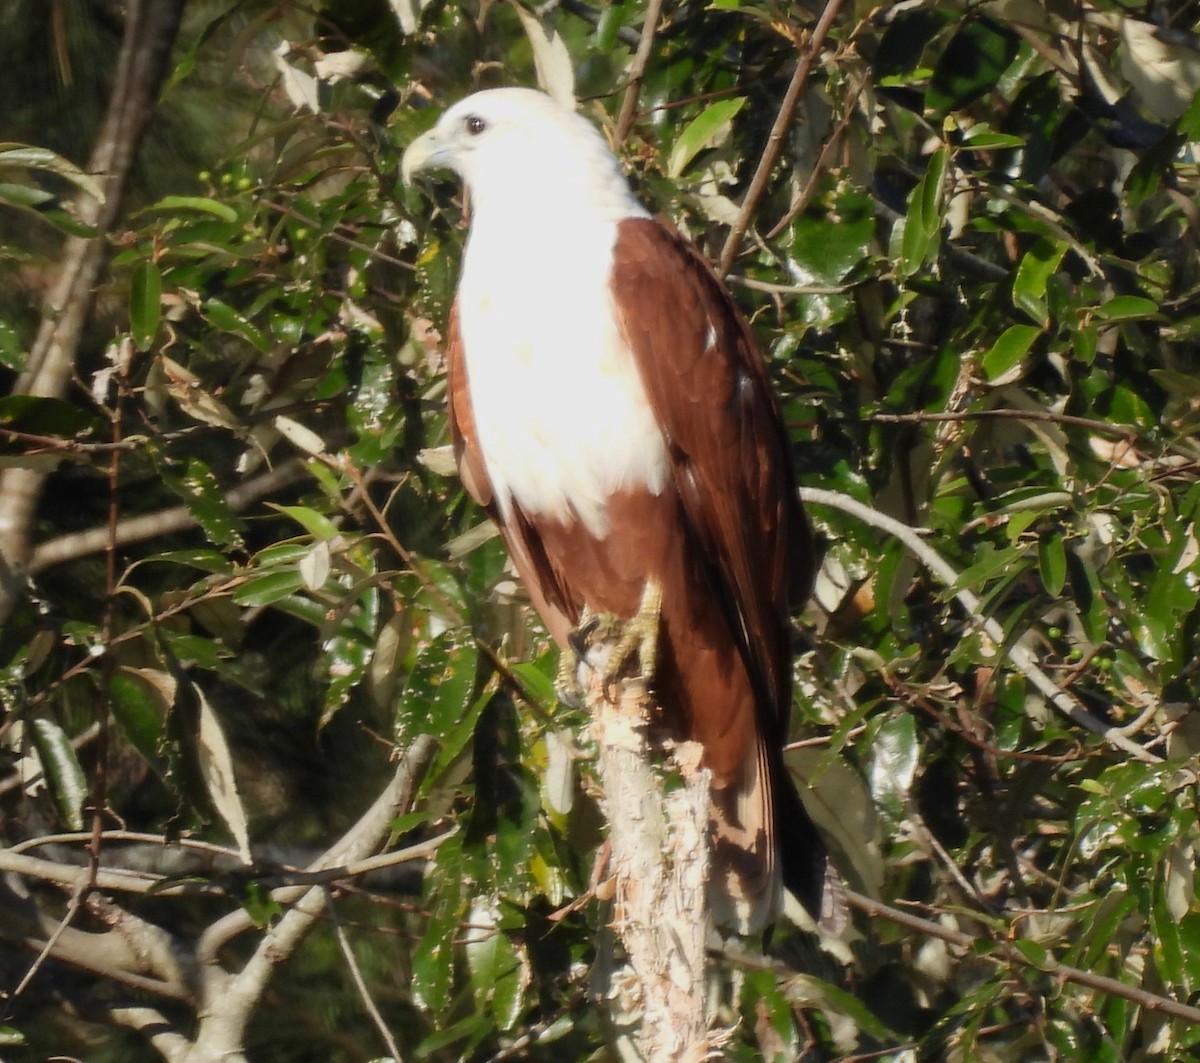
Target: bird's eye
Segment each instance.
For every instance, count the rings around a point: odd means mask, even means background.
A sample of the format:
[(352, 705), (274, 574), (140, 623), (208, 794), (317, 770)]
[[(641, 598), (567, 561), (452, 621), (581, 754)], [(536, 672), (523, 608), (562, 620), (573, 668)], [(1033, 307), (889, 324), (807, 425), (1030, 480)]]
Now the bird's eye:
[(466, 129), (469, 134), (473, 136), (478, 135), (484, 131), (487, 127), (486, 121), (481, 117), (475, 114), (471, 114), (466, 117), (464, 123)]

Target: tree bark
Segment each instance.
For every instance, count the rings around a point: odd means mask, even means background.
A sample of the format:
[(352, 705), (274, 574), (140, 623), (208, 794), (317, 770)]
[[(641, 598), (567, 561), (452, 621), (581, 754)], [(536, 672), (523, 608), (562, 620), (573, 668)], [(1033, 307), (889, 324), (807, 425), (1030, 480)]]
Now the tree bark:
[(623, 1016), (636, 1016), (638, 1050), (647, 1063), (685, 1063), (716, 1058), (726, 1035), (713, 1027), (708, 1005), (706, 944), (711, 922), (707, 892), (711, 862), (707, 827), (710, 807), (710, 773), (699, 765), (701, 750), (695, 742), (671, 743), (665, 749), (654, 739), (652, 723), (657, 712), (641, 679), (610, 682), (581, 663), (579, 674), (592, 720), (591, 728), (598, 747), (597, 766), (603, 791), (601, 802), (609, 828), (612, 873), (615, 883), (613, 927), (624, 948), (629, 966), (613, 975), (609, 992)]

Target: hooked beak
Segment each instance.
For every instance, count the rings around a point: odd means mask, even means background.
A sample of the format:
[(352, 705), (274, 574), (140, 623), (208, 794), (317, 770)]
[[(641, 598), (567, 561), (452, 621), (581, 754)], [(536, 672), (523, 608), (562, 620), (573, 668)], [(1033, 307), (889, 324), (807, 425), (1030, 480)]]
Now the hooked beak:
[(447, 147), (442, 141), (438, 130), (435, 127), (413, 140), (404, 153), (401, 160), (401, 177), (404, 184), (410, 184), (414, 175), (420, 171), (446, 166)]

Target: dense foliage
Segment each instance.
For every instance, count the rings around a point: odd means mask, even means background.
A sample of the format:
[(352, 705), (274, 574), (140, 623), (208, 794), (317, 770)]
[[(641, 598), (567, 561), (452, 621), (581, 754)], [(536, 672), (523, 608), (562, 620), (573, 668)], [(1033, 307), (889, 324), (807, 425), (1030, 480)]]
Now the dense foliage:
[[(822, 5), (749, 0), (669, 5), (655, 21), (642, 1), (545, 6), (328, 0), (314, 5), (192, 0), (115, 226), (98, 235), (108, 254), (61, 393), (29, 392), (29, 357), (69, 242), (92, 235), (84, 204), (99, 180), (84, 171), (123, 34), (142, 4), (28, 2), (0, 13), (6, 111), (0, 135), (0, 503), (20, 470), (39, 477), (27, 557), (0, 549), (22, 572), (0, 631), (0, 869), (0, 995), (5, 1058), (181, 1059), (233, 973), (284, 925), (295, 877), (348, 832), (422, 734), (437, 739), (418, 793), (385, 833), (422, 858), (340, 881), (303, 942), (276, 941), (274, 980), (248, 1001), (247, 1059), (365, 1060), (386, 1054), (425, 1059), (582, 1059), (621, 1048), (614, 1017), (592, 997), (610, 953), (606, 905), (587, 892), (601, 836), (580, 720), (554, 703), (554, 655), (448, 461), (440, 342), (465, 229), (455, 184), (401, 185), (399, 153), (447, 104), (479, 85), (528, 84), (574, 94), (616, 143), (638, 193), (720, 262), (761, 341), (791, 429), (802, 483), (866, 505), (809, 500), (825, 559), (814, 602), (798, 620), (794, 766), (849, 887), (894, 912), (862, 908), (836, 942), (781, 924), (768, 944), (734, 943), (716, 962), (731, 1059), (1177, 1059), (1197, 1051), (1200, 1014), (1184, 1007), (1200, 989), (1200, 913), (1195, 898), (1197, 823), (1198, 420), (1200, 67), (1188, 1), (1136, 12), (1115, 1)], [(188, 959), (174, 981), (133, 947), (141, 933)], [(100, 840), (104, 867), (129, 869), (129, 886), (88, 877)], [(218, 921), (241, 909), (251, 917), (206, 953)], [(886, 519), (922, 530), (915, 549)], [(822, 12), (837, 16), (809, 50)], [(55, 76), (22, 83), (28, 63)]]

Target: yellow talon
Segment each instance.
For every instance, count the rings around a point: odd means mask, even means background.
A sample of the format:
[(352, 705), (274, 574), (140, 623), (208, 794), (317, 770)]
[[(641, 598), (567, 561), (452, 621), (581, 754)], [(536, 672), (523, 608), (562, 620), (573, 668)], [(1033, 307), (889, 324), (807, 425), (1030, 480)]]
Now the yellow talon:
[[(578, 667), (581, 662), (595, 669), (606, 689), (621, 677), (636, 652), (637, 672), (629, 678), (638, 678), (648, 685), (652, 682), (656, 667), (661, 624), (662, 592), (657, 582), (649, 581), (645, 586), (637, 611), (632, 617), (624, 618), (609, 614), (597, 614), (585, 606), (578, 625), (568, 638), (574, 656), (564, 654), (560, 662), (556, 690), (569, 704), (580, 694)], [(572, 697), (563, 697), (568, 692)]]

